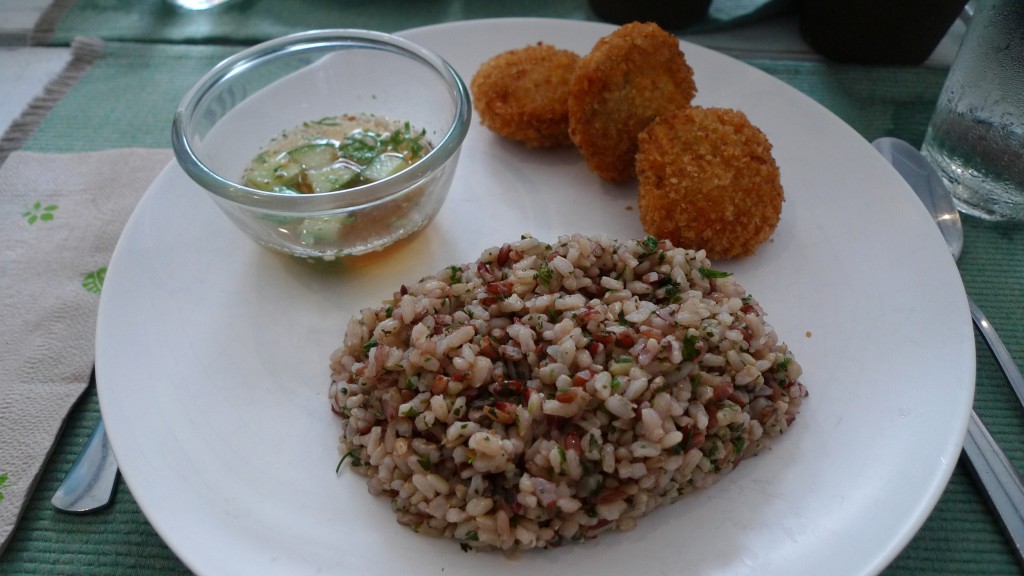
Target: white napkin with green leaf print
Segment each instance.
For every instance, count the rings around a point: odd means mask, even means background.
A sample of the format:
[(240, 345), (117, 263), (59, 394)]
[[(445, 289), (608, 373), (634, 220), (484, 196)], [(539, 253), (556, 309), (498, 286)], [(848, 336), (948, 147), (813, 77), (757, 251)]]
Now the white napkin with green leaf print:
[(108, 262), (128, 217), (147, 188), (173, 155), (166, 149), (121, 149), (77, 154), (12, 153), (0, 168), (0, 553), (14, 529), (72, 406), (87, 386), (93, 361), (96, 314)]

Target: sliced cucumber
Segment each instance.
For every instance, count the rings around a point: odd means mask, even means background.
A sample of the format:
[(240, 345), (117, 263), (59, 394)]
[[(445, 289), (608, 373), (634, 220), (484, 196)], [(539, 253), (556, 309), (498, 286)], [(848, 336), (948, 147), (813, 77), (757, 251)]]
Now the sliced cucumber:
[(261, 190), (269, 191), (273, 189), (274, 185), (274, 165), (269, 163), (264, 163), (251, 170), (246, 174), (245, 183), (247, 186)]
[(340, 222), (336, 218), (330, 217), (308, 218), (303, 222), (298, 231), (299, 241), (308, 246), (311, 246), (326, 242), (332, 242), (336, 240), (340, 226)]
[(302, 170), (301, 165), (296, 162), (288, 161), (285, 159), (282, 163), (274, 165), (273, 170), (273, 177), (271, 183), (272, 188), (295, 188)]
[(316, 193), (336, 191), (346, 187), (359, 175), (359, 171), (352, 167), (352, 163), (345, 161), (335, 163), (320, 169), (305, 171), (302, 176), (304, 191)]
[(308, 218), (299, 226), (298, 235), (300, 242), (309, 246), (325, 243), (332, 243), (337, 241), (344, 227), (355, 221), (355, 216), (350, 214), (344, 214), (337, 216), (332, 216)]
[(373, 159), (370, 164), (365, 167), (362, 172), (362, 176), (367, 180), (371, 182), (382, 180), (395, 174), (410, 166), (409, 162), (404, 159), (401, 155), (391, 154), (381, 154)]
[(288, 156), (306, 170), (313, 170), (323, 168), (328, 166), (335, 162), (339, 157), (339, 152), (337, 148), (333, 143), (327, 142), (318, 142), (297, 147), (288, 152)]
[(257, 167), (245, 175), (245, 184), (253, 188), (266, 191), (278, 191), (282, 189), (295, 189), (302, 168), (295, 162), (288, 162), (280, 163), (275, 161)]

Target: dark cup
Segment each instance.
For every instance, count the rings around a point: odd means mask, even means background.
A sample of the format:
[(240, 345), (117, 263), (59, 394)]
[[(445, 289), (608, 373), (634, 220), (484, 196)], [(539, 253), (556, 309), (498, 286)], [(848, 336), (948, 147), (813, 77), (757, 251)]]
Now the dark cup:
[(597, 16), (603, 20), (618, 24), (623, 24), (635, 21), (644, 22), (654, 22), (664, 29), (679, 29), (684, 28), (700, 20), (707, 14), (711, 0), (589, 0), (590, 7)]
[(806, 42), (818, 53), (834, 61), (846, 63), (907, 65), (919, 65), (928, 58), (961, 12), (967, 0), (802, 0), (800, 8), (800, 31)]

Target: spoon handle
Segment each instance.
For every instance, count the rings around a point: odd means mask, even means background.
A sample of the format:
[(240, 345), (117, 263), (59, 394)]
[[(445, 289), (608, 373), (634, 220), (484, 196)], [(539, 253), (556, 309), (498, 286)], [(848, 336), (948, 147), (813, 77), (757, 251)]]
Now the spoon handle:
[(1024, 377), (1006, 347), (1001, 340), (993, 326), (978, 306), (968, 297), (968, 302), (972, 317), (975, 323), (1004, 373), (1022, 405), (1024, 407)]
[(1024, 563), (1024, 485), (1018, 471), (1007, 458), (976, 413), (972, 410), (963, 449), (972, 471), (983, 487), (987, 499), (999, 518), (1005, 533), (1009, 539), (1019, 562)]

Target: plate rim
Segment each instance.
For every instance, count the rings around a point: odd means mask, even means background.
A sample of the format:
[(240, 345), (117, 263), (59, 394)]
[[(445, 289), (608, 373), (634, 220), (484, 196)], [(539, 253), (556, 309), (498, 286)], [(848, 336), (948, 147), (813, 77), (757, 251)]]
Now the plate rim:
[[(908, 520), (906, 528), (890, 548), (882, 553), (868, 569), (877, 573), (888, 565), (910, 541), (923, 524), (937, 503), (955, 468), (956, 458), (952, 457), (941, 469), (940, 474), (934, 477), (932, 485), (927, 491), (928, 496), (918, 504), (919, 513)], [(518, 17), (514, 18), (493, 18), (469, 20), (432, 24), (395, 32), (399, 35), (436, 32), (441, 30), (490, 24), (515, 25), (539, 23), (545, 25), (557, 24), (608, 30), (614, 30), (617, 26), (599, 22), (553, 18)], [(173, 159), (159, 174), (132, 215), (110, 262), (107, 278), (119, 282), (118, 256), (122, 241), (127, 242), (127, 232), (133, 228), (137, 215), (143, 211), (157, 184), (171, 177), (171, 173), (178, 169)], [(733, 60), (748, 67), (767, 78), (786, 86), (795, 94), (799, 95), (833, 117), (836, 122), (855, 134), (854, 130), (839, 117), (803, 93), (765, 72), (747, 64), (738, 58), (690, 43), (683, 37), (680, 41), (719, 56)], [(101, 344), (101, 330), (106, 330), (106, 322), (101, 322), (113, 305), (101, 295), (96, 334), (98, 370), (101, 357), (107, 357), (103, 347), (108, 340)], [(972, 376), (969, 383), (972, 390), (974, 385), (974, 340), (970, 339), (970, 355), (965, 355), (971, 362), (968, 371)], [(181, 560), (192, 568), (189, 563), (161, 530), (157, 529), (159, 534)], [(156, 529), (158, 524), (147, 511), (148, 506), (138, 499), (137, 502), (148, 520)], [(961, 312), (969, 329), (971, 324), (967, 312), (966, 293), (964, 292)], [(104, 386), (98, 383), (101, 410), (106, 416)], [(961, 428), (965, 431), (970, 407), (969, 403), (965, 408)], [(963, 434), (959, 434), (960, 441), (950, 451), (954, 456), (960, 449)], [(112, 443), (117, 450), (116, 431), (112, 436)], [(130, 473), (125, 475), (126, 482), (131, 483)]]

